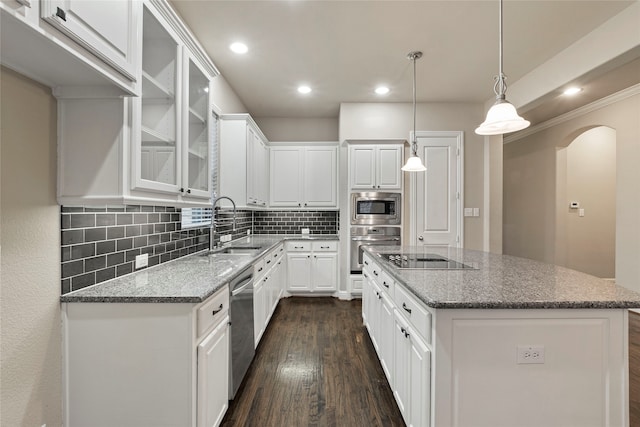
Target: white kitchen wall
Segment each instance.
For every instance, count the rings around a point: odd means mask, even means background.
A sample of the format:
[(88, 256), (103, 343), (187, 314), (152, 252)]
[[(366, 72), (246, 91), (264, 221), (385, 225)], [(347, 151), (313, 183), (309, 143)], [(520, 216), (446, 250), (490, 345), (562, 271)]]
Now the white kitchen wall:
[(292, 118), (270, 117), (256, 117), (255, 120), (258, 125), (267, 138), (271, 141), (293, 141), (297, 142), (316, 141), (338, 141), (338, 118)]
[(40, 426), (46, 423), (49, 427), (62, 426), (62, 381), (60, 295), (60, 209), (56, 201), (56, 103), (49, 88), (38, 84), (5, 68), (0, 68), (1, 149), (0, 236), (1, 323), (2, 337), (0, 348), (0, 426)]

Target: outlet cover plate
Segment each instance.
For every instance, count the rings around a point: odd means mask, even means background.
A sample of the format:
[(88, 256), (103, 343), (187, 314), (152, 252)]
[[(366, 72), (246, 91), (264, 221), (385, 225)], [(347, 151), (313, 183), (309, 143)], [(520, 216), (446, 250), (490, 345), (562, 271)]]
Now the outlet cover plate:
[(517, 364), (545, 364), (545, 347), (542, 345), (517, 345)]

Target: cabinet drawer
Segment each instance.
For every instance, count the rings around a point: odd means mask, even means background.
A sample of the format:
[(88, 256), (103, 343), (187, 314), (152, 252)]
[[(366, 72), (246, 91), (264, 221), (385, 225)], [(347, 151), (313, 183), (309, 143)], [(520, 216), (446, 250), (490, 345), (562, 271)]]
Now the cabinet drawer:
[(309, 252), (311, 249), (311, 242), (307, 241), (289, 241), (291, 242), (286, 242), (286, 250), (289, 252)]
[(209, 328), (221, 319), (223, 319), (229, 308), (229, 290), (227, 285), (225, 287), (206, 301), (201, 307), (197, 309), (197, 324), (198, 336), (202, 336)]
[(387, 295), (392, 296), (394, 295), (395, 282), (394, 281), (386, 272), (382, 271), (381, 270), (380, 275), (377, 279), (378, 284), (379, 284), (381, 289), (387, 293)]
[(429, 344), (431, 344), (431, 315), (422, 304), (409, 294), (409, 291), (405, 290), (401, 285), (395, 286), (395, 292), (394, 301), (397, 307), (398, 312), (410, 321), (411, 324), (425, 340)]
[(259, 277), (265, 274), (266, 273), (265, 264), (265, 258), (262, 258), (257, 261), (255, 261), (253, 265), (254, 267), (254, 277)]
[(269, 253), (269, 258), (273, 261), (272, 264), (274, 264), (278, 261), (283, 258), (284, 250), (284, 249), (283, 245), (280, 245), (277, 247)]
[(329, 251), (336, 252), (338, 249), (338, 242), (336, 241), (321, 241), (319, 242), (312, 242), (312, 250), (315, 252)]
[(364, 254), (363, 255), (363, 269), (367, 270), (371, 272), (372, 271), (372, 267), (374, 264), (374, 263), (371, 257), (366, 253)]

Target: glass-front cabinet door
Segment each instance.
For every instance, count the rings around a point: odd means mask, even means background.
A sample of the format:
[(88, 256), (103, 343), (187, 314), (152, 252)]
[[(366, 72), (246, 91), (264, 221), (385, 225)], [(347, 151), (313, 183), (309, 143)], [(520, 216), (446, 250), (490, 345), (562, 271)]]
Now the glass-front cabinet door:
[(177, 38), (167, 30), (147, 7), (144, 7), (143, 19), (142, 66), (142, 97), (132, 99), (134, 120), (133, 118), (134, 163), (135, 187), (156, 191), (175, 193), (180, 192), (181, 168), (181, 153), (179, 149), (180, 128), (179, 111), (182, 86), (177, 83), (181, 81), (181, 66), (180, 62), (182, 46), (178, 43)]
[(184, 160), (183, 169), (183, 180), (186, 196), (207, 198), (211, 197), (210, 187), (211, 179), (211, 119), (212, 112), (209, 100), (210, 81), (197, 63), (185, 49), (184, 62), (184, 77), (183, 82), (184, 106), (189, 108), (183, 108), (183, 156)]

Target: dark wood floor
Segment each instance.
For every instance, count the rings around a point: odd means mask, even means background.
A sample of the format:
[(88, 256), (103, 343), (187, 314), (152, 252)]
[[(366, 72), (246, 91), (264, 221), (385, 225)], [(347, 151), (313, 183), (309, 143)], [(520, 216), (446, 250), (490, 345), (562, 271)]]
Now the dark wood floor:
[(342, 301), (332, 298), (288, 298), (281, 301), (261, 342), (255, 358), (242, 386), (224, 418), (222, 426), (257, 426), (266, 427), (279, 426), (405, 426), (369, 338), (362, 324), (360, 300)]

